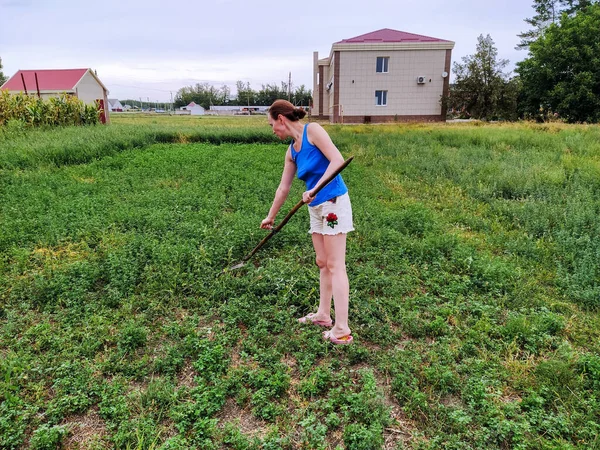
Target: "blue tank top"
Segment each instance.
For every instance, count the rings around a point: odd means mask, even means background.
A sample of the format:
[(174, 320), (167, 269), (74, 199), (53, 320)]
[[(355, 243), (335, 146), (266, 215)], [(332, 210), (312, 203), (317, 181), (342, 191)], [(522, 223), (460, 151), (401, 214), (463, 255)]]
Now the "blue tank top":
[[(303, 128), (303, 137), (300, 151), (296, 152), (293, 146), (294, 140), (290, 146), (291, 152), (291, 156), (297, 167), (297, 175), (300, 180), (304, 181), (308, 190), (313, 189), (326, 171), (330, 162), (320, 150), (319, 148), (309, 143), (307, 136), (308, 123)], [(338, 174), (330, 183), (319, 192), (313, 201), (308, 206), (316, 206), (325, 202), (335, 197), (340, 196), (348, 192), (348, 190), (340, 174)]]

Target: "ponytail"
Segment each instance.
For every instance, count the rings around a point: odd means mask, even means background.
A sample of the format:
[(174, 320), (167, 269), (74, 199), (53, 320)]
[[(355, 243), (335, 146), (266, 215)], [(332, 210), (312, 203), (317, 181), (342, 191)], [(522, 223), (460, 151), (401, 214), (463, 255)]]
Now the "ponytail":
[(306, 116), (306, 111), (301, 107), (295, 107), (293, 104), (286, 100), (279, 99), (274, 102), (269, 109), (269, 113), (272, 119), (277, 119), (278, 115), (282, 115), (292, 122), (298, 121)]

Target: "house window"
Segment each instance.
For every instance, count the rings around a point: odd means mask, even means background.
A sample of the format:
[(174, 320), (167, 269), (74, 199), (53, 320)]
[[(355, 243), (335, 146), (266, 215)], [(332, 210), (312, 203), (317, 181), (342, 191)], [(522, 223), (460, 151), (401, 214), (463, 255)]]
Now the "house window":
[(383, 90), (376, 90), (375, 93), (376, 105), (379, 106), (386, 106), (387, 104), (387, 91)]
[(376, 72), (379, 73), (388, 73), (389, 57), (377, 57), (376, 68)]

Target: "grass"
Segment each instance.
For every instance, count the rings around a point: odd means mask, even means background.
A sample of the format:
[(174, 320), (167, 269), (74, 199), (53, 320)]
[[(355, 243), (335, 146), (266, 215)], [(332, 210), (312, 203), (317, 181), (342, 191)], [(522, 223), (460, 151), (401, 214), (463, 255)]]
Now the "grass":
[[(318, 275), (307, 230), (307, 218), (300, 213), (242, 270), (222, 274), (222, 269), (240, 260), (265, 234), (257, 227), (268, 209), (280, 177), (285, 145), (274, 141), (263, 118), (165, 118), (118, 116), (110, 127), (3, 132), (0, 177), (0, 448), (17, 448), (262, 449), (328, 448), (487, 449), (585, 449), (599, 447), (600, 332), (598, 183), (600, 128), (591, 126), (537, 125), (434, 125), (332, 126), (327, 128), (345, 156), (356, 156), (344, 176), (350, 188), (357, 230), (348, 237), (348, 269), (351, 286), (350, 317), (356, 344), (341, 349), (321, 341), (318, 328), (297, 325), (295, 318), (313, 310), (318, 300)], [(303, 187), (296, 181), (283, 213), (299, 199)]]
[(0, 129), (0, 169), (21, 169), (47, 167), (60, 167), (68, 165), (82, 164), (127, 150), (144, 148), (155, 143), (176, 143), (207, 142), (217, 145), (224, 143), (275, 143), (277, 138), (264, 126), (264, 116), (249, 116), (233, 120), (217, 117), (198, 118), (189, 116), (151, 116), (139, 114), (133, 114), (113, 117), (116, 126), (63, 127), (59, 128), (28, 130), (23, 128), (7, 127)]

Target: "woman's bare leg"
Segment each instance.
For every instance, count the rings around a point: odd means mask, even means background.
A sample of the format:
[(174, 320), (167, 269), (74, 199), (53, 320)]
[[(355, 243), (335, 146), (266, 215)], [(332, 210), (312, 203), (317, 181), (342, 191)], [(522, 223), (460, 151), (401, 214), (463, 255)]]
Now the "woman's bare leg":
[[(348, 324), (349, 292), (349, 283), (346, 270), (345, 255), (346, 257), (346, 234), (343, 234), (319, 236), (323, 239), (323, 245), (326, 257), (326, 268), (320, 273), (329, 272), (327, 281), (331, 283), (326, 286), (329, 290), (329, 299), (333, 295), (335, 315), (335, 324), (331, 331), (333, 335), (338, 338), (349, 335), (351, 331)], [(325, 290), (322, 285), (321, 290)], [(323, 274), (320, 279), (323, 280)]]
[(327, 266), (327, 255), (323, 235), (316, 233), (312, 233), (312, 240), (316, 255), (316, 263), (319, 268), (320, 274), (320, 301), (318, 310), (314, 319), (325, 321), (330, 320), (331, 316), (332, 283), (331, 274)]

